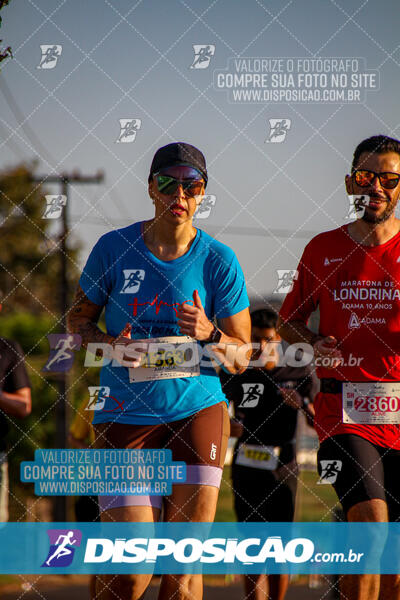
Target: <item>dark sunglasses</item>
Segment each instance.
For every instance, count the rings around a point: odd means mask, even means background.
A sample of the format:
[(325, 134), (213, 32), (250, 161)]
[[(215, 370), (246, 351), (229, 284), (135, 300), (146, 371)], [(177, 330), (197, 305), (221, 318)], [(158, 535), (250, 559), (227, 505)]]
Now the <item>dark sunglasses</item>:
[(191, 178), (180, 180), (168, 175), (164, 175), (157, 172), (154, 176), (157, 184), (157, 188), (160, 193), (167, 195), (171, 195), (175, 193), (180, 185), (182, 186), (185, 197), (193, 197), (201, 194), (204, 186), (204, 180)]
[(378, 177), (381, 187), (387, 189), (394, 189), (398, 185), (400, 178), (400, 174), (395, 173), (391, 172), (385, 172), (377, 173), (373, 171), (367, 170), (356, 170), (353, 174), (354, 179), (357, 185), (361, 187), (367, 187), (373, 183), (376, 177)]

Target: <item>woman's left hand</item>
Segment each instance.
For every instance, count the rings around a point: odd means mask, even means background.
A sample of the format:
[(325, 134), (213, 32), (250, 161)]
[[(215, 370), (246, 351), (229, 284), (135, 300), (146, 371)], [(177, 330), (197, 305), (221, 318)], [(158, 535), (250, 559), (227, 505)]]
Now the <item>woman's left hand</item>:
[(193, 293), (193, 306), (192, 306), (186, 302), (182, 304), (179, 310), (178, 325), (182, 334), (190, 336), (199, 341), (204, 341), (209, 339), (214, 327), (207, 317), (204, 310), (198, 291), (196, 289)]

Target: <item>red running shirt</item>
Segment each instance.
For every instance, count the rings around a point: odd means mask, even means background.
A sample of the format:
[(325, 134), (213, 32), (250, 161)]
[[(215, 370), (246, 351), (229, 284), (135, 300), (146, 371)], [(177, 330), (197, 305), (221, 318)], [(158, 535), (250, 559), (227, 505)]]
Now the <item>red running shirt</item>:
[[(368, 381), (400, 381), (400, 232), (380, 246), (368, 247), (357, 243), (350, 238), (346, 226), (320, 234), (309, 242), (304, 251), (298, 267), (298, 277), (291, 292), (287, 294), (280, 312), (283, 321), (301, 320), (306, 324), (311, 313), (319, 307), (320, 311), (319, 333), (323, 336), (334, 336), (338, 342), (345, 363), (336, 369), (317, 368), (317, 377), (357, 382)], [(320, 441), (337, 434), (352, 433), (359, 435), (380, 446), (400, 449), (400, 425), (343, 424), (342, 419), (342, 406), (341, 395), (319, 393), (315, 402), (316, 417), (315, 424)]]

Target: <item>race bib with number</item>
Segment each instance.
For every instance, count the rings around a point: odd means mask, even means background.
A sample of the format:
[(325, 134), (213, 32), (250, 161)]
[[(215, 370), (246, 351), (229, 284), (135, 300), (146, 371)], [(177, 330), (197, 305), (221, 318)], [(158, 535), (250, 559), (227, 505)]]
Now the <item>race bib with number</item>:
[(200, 376), (200, 362), (197, 343), (190, 336), (167, 336), (169, 337), (152, 338), (145, 341), (146, 345), (148, 344), (148, 351), (144, 356), (140, 367), (136, 368), (129, 368), (129, 379), (131, 383), (165, 379)]
[(343, 384), (342, 400), (343, 398), (343, 422), (354, 424), (373, 424), (377, 425), (386, 424), (400, 424), (400, 382), (363, 382), (359, 383), (347, 382)]
[(236, 460), (236, 464), (267, 470), (274, 470), (278, 467), (279, 447), (244, 444), (240, 444)]

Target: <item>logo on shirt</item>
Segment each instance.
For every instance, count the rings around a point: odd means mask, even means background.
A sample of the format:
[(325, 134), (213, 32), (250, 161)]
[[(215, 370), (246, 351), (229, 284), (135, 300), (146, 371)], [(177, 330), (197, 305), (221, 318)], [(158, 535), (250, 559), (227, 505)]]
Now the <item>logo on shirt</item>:
[(106, 401), (110, 394), (110, 387), (106, 386), (89, 386), (88, 389), (90, 398), (87, 407), (84, 409), (89, 411), (92, 410), (97, 411), (103, 409)]
[(363, 325), (386, 325), (386, 319), (382, 317), (380, 318), (376, 317), (368, 317), (358, 318), (356, 314), (352, 313), (347, 326), (351, 329), (359, 328)]
[(257, 406), (262, 395), (264, 390), (264, 384), (258, 383), (249, 383), (245, 384), (242, 384), (243, 392), (243, 397), (241, 402), (238, 408), (251, 408)]
[(213, 443), (211, 444), (210, 457), (211, 460), (215, 460), (216, 458), (217, 445)]
[[(84, 409), (90, 411), (90, 410), (97, 411), (109, 412), (124, 411), (124, 406), (125, 400), (119, 400), (113, 396), (110, 395), (110, 386), (88, 386), (89, 394), (89, 401), (87, 407)], [(104, 409), (106, 401), (110, 401), (110, 408)]]
[(130, 294), (138, 292), (140, 288), (141, 283), (145, 277), (145, 271), (141, 269), (123, 269), (124, 279), (124, 283), (120, 292), (121, 293)]
[(399, 263), (400, 261), (400, 257), (399, 255), (396, 262)]
[(276, 288), (273, 293), (284, 294), (288, 293), (292, 291), (294, 285), (294, 281), (298, 278), (298, 270), (277, 270), (278, 280), (278, 284)]
[(342, 468), (342, 461), (338, 460), (321, 460), (320, 463), (321, 469), (321, 473), (320, 478), (317, 482), (317, 484), (331, 484), (335, 483), (338, 475)]
[(324, 266), (328, 266), (330, 264), (337, 262), (341, 262), (343, 260), (342, 257), (338, 258), (330, 258), (330, 259), (326, 257), (324, 261)]
[(349, 320), (348, 327), (351, 329), (356, 328), (360, 328), (361, 326), (360, 322), (356, 314), (354, 313), (352, 313)]

